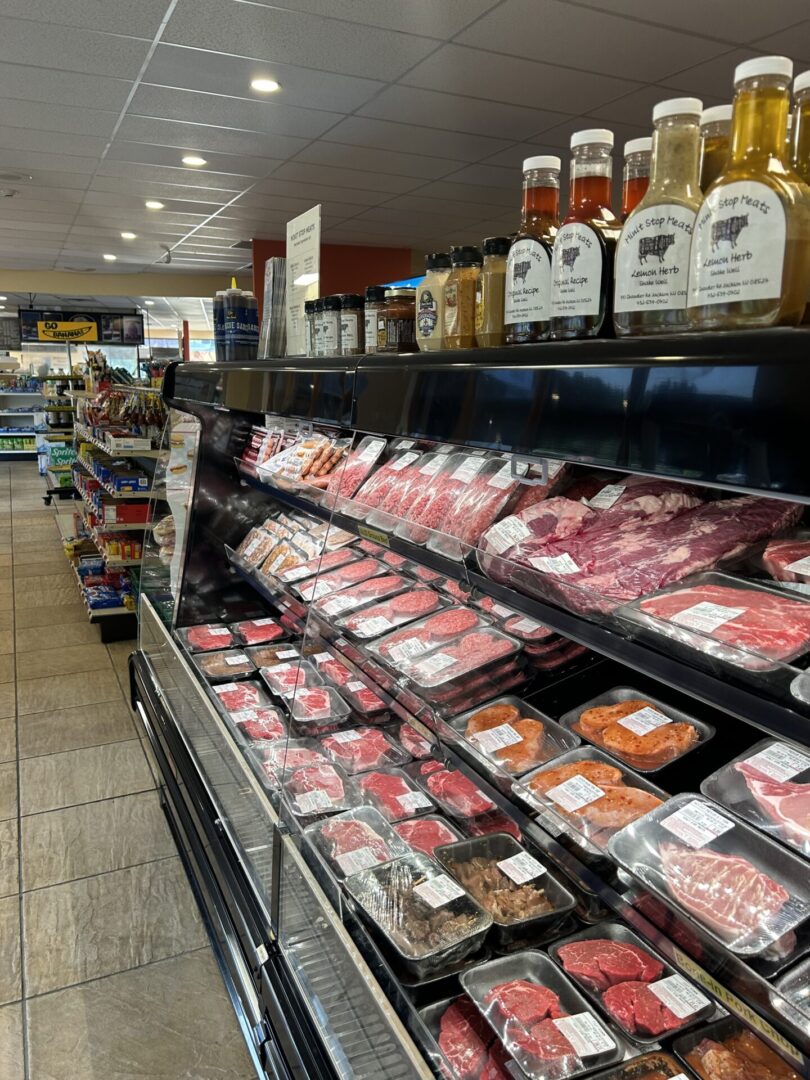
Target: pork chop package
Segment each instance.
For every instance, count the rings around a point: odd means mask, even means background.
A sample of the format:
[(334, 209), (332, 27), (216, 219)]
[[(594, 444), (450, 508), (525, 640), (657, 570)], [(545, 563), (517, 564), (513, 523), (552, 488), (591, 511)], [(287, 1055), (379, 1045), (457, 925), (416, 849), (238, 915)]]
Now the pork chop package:
[[(457, 508), (470, 485), (488, 460), (480, 454), (454, 453), (445, 457), (443, 463), (430, 484), (425, 486), (419, 495), (409, 506), (403, 515), (406, 520), (398, 525), (395, 531), (397, 536), (410, 542), (422, 544), (426, 543), (435, 531), (443, 534), (448, 521), (458, 521)], [(457, 557), (461, 557), (460, 549)]]
[(632, 931), (621, 923), (609, 922), (592, 926), (548, 947), (549, 954), (589, 999), (605, 1010), (618, 1026), (636, 1042), (651, 1043), (709, 1018), (714, 1013), (714, 1003), (683, 976), (679, 974)]
[(277, 641), (286, 636), (286, 632), (273, 617), (263, 617), (255, 619), (244, 620), (230, 625), (230, 629), (239, 643), (249, 646), (265, 644)]
[(562, 1080), (616, 1062), (622, 1058), (624, 1049), (576, 987), (546, 955), (528, 950), (480, 965), (460, 975), (461, 986), (488, 1022), (525, 1075), (533, 1080)]
[(410, 760), (410, 756), (402, 748), (397, 746), (380, 728), (365, 726), (336, 731), (320, 738), (321, 746), (331, 760), (340, 765), (351, 775), (376, 769), (400, 765)]
[(456, 497), (448, 499), (431, 512), (437, 514), (437, 531), (430, 536), (427, 543), (428, 549), (455, 560), (461, 560), (475, 546), (482, 535), (517, 499), (520, 489), (520, 474), (527, 471), (526, 464), (518, 464), (514, 472), (512, 459), (471, 457), (460, 468), (471, 475)]
[(408, 578), (400, 574), (388, 572), (376, 575), (369, 574), (363, 581), (342, 588), (337, 592), (329, 592), (314, 601), (312, 609), (329, 621), (338, 617), (361, 609), (372, 603), (395, 596), (411, 587), (412, 583)]
[(365, 519), (370, 527), (391, 531), (399, 524), (406, 519), (411, 507), (429, 490), (437, 475), (447, 461), (447, 455), (435, 451), (423, 454), (420, 458), (408, 463), (397, 473), (397, 478), (379, 504)]
[(310, 603), (331, 594), (358, 584), (374, 577), (387, 573), (387, 567), (375, 559), (365, 558), (353, 561), (295, 587), (300, 598)]
[(806, 856), (810, 856), (810, 752), (800, 746), (772, 738), (762, 740), (724, 765), (700, 784), (702, 793), (776, 839), (794, 848)]
[(221, 651), (230, 648), (235, 642), (233, 633), (229, 627), (222, 623), (207, 623), (189, 627), (180, 628), (175, 631), (176, 635), (192, 653)]
[(350, 516), (357, 519), (365, 519), (370, 511), (379, 507), (391, 496), (402, 490), (404, 478), (407, 474), (406, 470), (414, 465), (422, 456), (420, 451), (408, 448), (396, 451), (389, 460), (369, 476), (354, 494), (350, 503), (344, 510)]
[(365, 436), (359, 442), (356, 447), (349, 452), (347, 459), (332, 471), (326, 488), (327, 494), (333, 496), (338, 509), (343, 509), (346, 500), (350, 499), (367, 478), (378, 461), (385, 452), (387, 444), (385, 439), (372, 436)]
[(357, 781), (359, 789), (365, 801), (376, 808), (388, 821), (393, 822), (436, 811), (436, 806), (432, 799), (400, 768), (383, 768), (362, 774)]
[(341, 880), (352, 874), (409, 854), (410, 849), (376, 809), (366, 806), (362, 806), (306, 827), (305, 833), (315, 847), (322, 855), (337, 878)]
[(766, 960), (789, 955), (796, 947), (796, 929), (810, 917), (810, 880), (806, 862), (720, 806), (699, 795), (687, 793), (677, 795), (613, 837), (608, 844), (611, 857), (655, 896), (700, 926), (735, 955)]
[(330, 763), (325, 765), (319, 764), (305, 765), (290, 771), (287, 766), (282, 787), (284, 795), (296, 816), (305, 818), (341, 812), (352, 809), (359, 805), (360, 801), (353, 783), (340, 767)]
[[(356, 640), (365, 641), (386, 634), (400, 626), (450, 606), (450, 601), (428, 587), (412, 587), (378, 603), (365, 607), (354, 613), (348, 613), (335, 620), (334, 626)], [(377, 582), (384, 579), (371, 579)]]
[(328, 765), (329, 760), (317, 742), (312, 739), (295, 739), (287, 741), (264, 742), (252, 744), (249, 751), (252, 759), (256, 762), (261, 776), (275, 789), (279, 787), (285, 775), (295, 769), (307, 766)]
[(195, 654), (195, 664), (209, 682), (230, 681), (249, 677), (255, 673), (255, 664), (243, 649), (231, 649), (219, 652), (207, 652)]
[(223, 711), (230, 713), (251, 708), (270, 706), (271, 702), (269, 696), (260, 684), (253, 680), (247, 680), (240, 682), (226, 682), (215, 684), (210, 688), (214, 695), (214, 699)]
[(515, 696), (503, 696), (490, 701), (484, 706), (469, 710), (448, 721), (449, 725), (465, 738), (475, 750), (498, 768), (516, 776), (521, 775), (579, 746), (580, 738), (575, 734)]
[(489, 813), (497, 809), (496, 805), (480, 787), (464, 773), (457, 769), (449, 767), (437, 760), (428, 760), (409, 764), (404, 770), (413, 781), (437, 803), (444, 813), (457, 820), (476, 818)]
[(483, 616), (469, 608), (454, 606), (401, 628), (370, 644), (369, 650), (386, 664), (399, 672), (412, 659), (418, 657), (439, 646), (454, 643), (464, 632), (490, 625)]

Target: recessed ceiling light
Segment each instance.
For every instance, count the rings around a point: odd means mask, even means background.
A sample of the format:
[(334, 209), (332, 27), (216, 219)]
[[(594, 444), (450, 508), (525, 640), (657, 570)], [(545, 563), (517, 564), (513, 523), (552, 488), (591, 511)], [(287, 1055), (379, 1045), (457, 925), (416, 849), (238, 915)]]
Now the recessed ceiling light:
[(120, 234), (122, 239), (127, 240), (132, 240), (136, 239), (136, 233), (129, 231), (125, 231)]
[(0, 305), (0, 310), (5, 310), (5, 305)]
[(104, 253), (103, 259), (108, 262), (116, 261), (117, 257), (115, 254)]
[(206, 165), (207, 161), (203, 157), (196, 155), (185, 155), (182, 159), (182, 163), (188, 166), (199, 167)]
[(273, 79), (267, 78), (256, 78), (251, 81), (251, 88), (262, 93), (270, 93), (280, 90), (280, 84)]
[(145, 303), (146, 306), (154, 306), (155, 302), (156, 301), (150, 300), (146, 300)]
[(0, 301), (5, 301), (9, 298), (5, 295), (0, 295)]
[(156, 200), (147, 200), (145, 203), (146, 208), (150, 210), (160, 210), (164, 208), (164, 204)]

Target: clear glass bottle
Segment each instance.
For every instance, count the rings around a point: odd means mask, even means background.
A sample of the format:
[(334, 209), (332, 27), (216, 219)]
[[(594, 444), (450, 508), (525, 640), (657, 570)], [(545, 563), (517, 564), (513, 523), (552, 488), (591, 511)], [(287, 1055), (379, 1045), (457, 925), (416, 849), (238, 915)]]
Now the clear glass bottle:
[(810, 195), (796, 174), (783, 161), (793, 62), (784, 56), (758, 57), (737, 65), (729, 165), (708, 190), (697, 216), (692, 248), (689, 287), (689, 318), (697, 329), (744, 329), (801, 323), (810, 275)]
[(806, 184), (810, 184), (810, 71), (806, 71), (795, 78), (793, 86), (794, 104), (792, 131), (791, 160), (793, 168), (799, 176)]
[(415, 289), (411, 287), (386, 288), (386, 298), (378, 314), (378, 352), (402, 353), (415, 351)]
[(691, 240), (696, 216), (702, 200), (699, 179), (701, 100), (694, 98), (675, 98), (658, 103), (653, 110), (652, 168), (649, 189), (624, 225), (616, 250), (614, 306), (614, 324), (617, 335), (686, 331), (689, 325), (686, 313)]
[(444, 287), (444, 313), (443, 348), (452, 350), (472, 348), (475, 344), (475, 296), (477, 280), (482, 266), (482, 254), (478, 247), (471, 245), (453, 246), (450, 251), (452, 268)]
[(555, 239), (552, 263), (551, 336), (558, 339), (604, 336), (612, 337), (614, 333), (612, 315), (614, 251), (621, 226), (612, 209), (612, 162), (613, 132), (606, 129), (590, 129), (574, 133), (571, 137), (572, 158), (568, 212)]
[(364, 351), (364, 298), (358, 294), (342, 294), (340, 298), (341, 302), (340, 321), (340, 352), (341, 356), (362, 355)]
[(505, 344), (531, 343), (546, 339), (549, 333), (552, 247), (559, 225), (560, 157), (542, 154), (523, 161), (523, 184), (521, 224), (509, 250), (505, 287)]
[(646, 193), (650, 181), (652, 138), (644, 137), (631, 140), (625, 143), (622, 182), (622, 195), (621, 220), (624, 222)]
[(443, 346), (444, 287), (451, 269), (451, 261), (449, 253), (430, 253), (425, 257), (426, 275), (416, 291), (416, 339), (420, 351), (439, 351)]
[(509, 236), (487, 238), (482, 242), (483, 264), (476, 283), (475, 298), (475, 343), (480, 348), (488, 348), (499, 347), (505, 345), (504, 316), (505, 284), (507, 264), (507, 257), (510, 247)]
[(373, 354), (380, 350), (381, 346), (379, 339), (378, 328), (379, 314), (385, 303), (385, 287), (377, 285), (368, 285), (365, 290), (364, 327), (364, 339), (366, 354)]
[(732, 106), (723, 104), (705, 109), (702, 114), (700, 123), (701, 147), (700, 186), (704, 194), (715, 180), (719, 177), (727, 165), (730, 145)]
[(315, 300), (309, 300), (304, 303), (305, 321), (305, 356), (312, 357), (316, 355), (314, 349), (314, 325)]

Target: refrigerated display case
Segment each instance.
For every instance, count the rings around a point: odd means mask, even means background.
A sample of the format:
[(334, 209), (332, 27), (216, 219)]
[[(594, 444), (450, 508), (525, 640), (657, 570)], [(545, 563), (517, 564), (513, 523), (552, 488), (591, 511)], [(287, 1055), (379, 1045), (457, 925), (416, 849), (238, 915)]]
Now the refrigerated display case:
[[(133, 697), (154, 754), (167, 813), (201, 903), (259, 1075), (333, 1077), (524, 1075), (493, 1040), (510, 1016), (480, 1001), (482, 1056), (461, 1061), (448, 1010), (465, 988), (483, 986), (490, 972), (537, 982), (562, 939), (613, 940), (621, 927), (659, 958), (673, 983), (661, 991), (666, 1021), (654, 1037), (668, 1051), (677, 1032), (725, 1009), (777, 1052), (788, 1074), (810, 1068), (810, 1020), (800, 1004), (810, 938), (810, 903), (800, 891), (810, 746), (810, 609), (800, 556), (783, 582), (766, 572), (768, 539), (797, 533), (810, 496), (802, 421), (808, 385), (808, 331), (779, 331), (537, 346), (457, 354), (290, 360), (252, 366), (172, 365), (163, 383), (176, 469), (144, 560), (139, 647), (132, 660)], [(554, 977), (580, 1012), (554, 1028), (557, 1075), (579, 1075), (650, 1051), (652, 1034), (571, 991), (563, 974)], [(761, 775), (759, 815), (739, 811), (740, 793), (714, 812), (718, 776), (749, 753)], [(529, 1076), (551, 1076), (540, 1036), (524, 1019), (504, 1042)], [(757, 935), (727, 898), (747, 891), (767, 928)], [(704, 867), (734, 883), (701, 908)], [(763, 734), (778, 748), (762, 759)]]

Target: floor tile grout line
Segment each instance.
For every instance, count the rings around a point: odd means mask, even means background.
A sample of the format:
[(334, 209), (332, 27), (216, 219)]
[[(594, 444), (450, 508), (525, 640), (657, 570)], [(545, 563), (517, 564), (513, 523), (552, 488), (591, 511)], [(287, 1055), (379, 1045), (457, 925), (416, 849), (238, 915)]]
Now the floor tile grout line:
[[(106, 877), (112, 874), (128, 871), (179, 858), (179, 854), (176, 850), (171, 854), (143, 860), (122, 866), (52, 882), (22, 890), (22, 896), (29, 896), (52, 889), (74, 884), (83, 881), (88, 881), (92, 879)], [(76, 804), (80, 805), (94, 805), (92, 804)]]
[(143, 794), (150, 791), (155, 791), (154, 787), (142, 788), (133, 791), (123, 792), (117, 795), (105, 796), (101, 798), (86, 800), (82, 802), (70, 803), (63, 806), (58, 806), (21, 815), (22, 818), (29, 818), (41, 816), (41, 815), (67, 809), (78, 806), (89, 806), (104, 802), (108, 802), (118, 798), (126, 797), (132, 795)]

